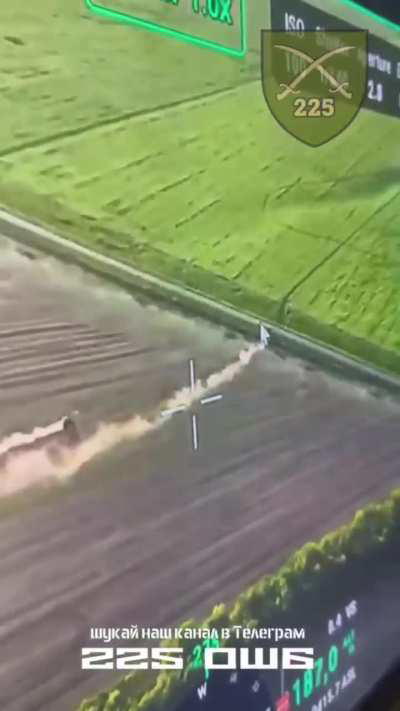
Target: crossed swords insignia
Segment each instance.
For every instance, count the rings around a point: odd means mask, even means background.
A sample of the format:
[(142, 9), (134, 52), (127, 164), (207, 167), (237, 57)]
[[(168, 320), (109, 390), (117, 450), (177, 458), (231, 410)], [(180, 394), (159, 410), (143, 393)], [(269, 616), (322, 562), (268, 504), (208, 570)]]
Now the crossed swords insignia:
[(319, 57), (315, 58), (295, 48), (289, 46), (277, 44), (275, 47), (289, 52), (306, 61), (308, 64), (294, 80), (289, 85), (282, 83), (280, 84), (281, 92), (277, 95), (277, 99), (281, 101), (291, 95), (297, 95), (301, 93), (297, 88), (313, 71), (317, 70), (324, 77), (331, 83), (330, 93), (339, 93), (345, 98), (350, 100), (353, 95), (349, 88), (349, 82), (340, 82), (323, 66), (325, 62), (334, 56), (357, 48), (350, 46), (342, 47), (331, 50)]

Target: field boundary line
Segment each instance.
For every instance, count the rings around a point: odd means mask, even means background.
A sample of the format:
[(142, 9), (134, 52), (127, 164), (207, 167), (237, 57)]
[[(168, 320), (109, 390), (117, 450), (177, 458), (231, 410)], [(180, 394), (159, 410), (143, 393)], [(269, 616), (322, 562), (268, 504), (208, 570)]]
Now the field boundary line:
[(257, 341), (261, 322), (269, 329), (271, 336), (271, 346), (273, 350), (284, 350), (289, 355), (301, 358), (342, 378), (385, 390), (400, 397), (400, 377), (353, 357), (338, 349), (326, 345), (321, 342), (304, 336), (258, 315), (236, 309), (227, 303), (216, 301), (200, 292), (163, 279), (90, 249), (72, 240), (54, 233), (51, 229), (29, 221), (0, 207), (0, 233), (18, 243), (76, 264), (110, 280), (133, 292), (139, 292), (181, 311), (200, 317), (244, 335), (250, 340)]
[(150, 118), (163, 113), (167, 114), (174, 109), (195, 106), (199, 105), (202, 101), (206, 101), (216, 99), (242, 89), (254, 83), (259, 83), (259, 79), (254, 78), (246, 80), (234, 85), (230, 85), (194, 96), (147, 109), (141, 109), (111, 116), (100, 121), (89, 123), (83, 126), (67, 129), (56, 134), (51, 135), (44, 138), (39, 138), (31, 140), (16, 146), (11, 146), (0, 151), (0, 159), (20, 154), (25, 151), (32, 150), (50, 145), (58, 141), (62, 141), (77, 137), (98, 130), (130, 121), (138, 120), (148, 117)]

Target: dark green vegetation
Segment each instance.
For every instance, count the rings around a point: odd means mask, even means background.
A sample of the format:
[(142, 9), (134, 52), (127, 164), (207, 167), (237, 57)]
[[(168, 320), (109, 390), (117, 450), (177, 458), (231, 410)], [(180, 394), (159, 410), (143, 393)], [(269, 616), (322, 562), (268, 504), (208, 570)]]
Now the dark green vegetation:
[[(31, 4), (18, 0), (1, 3), (0, 74), (0, 204), (48, 225), (65, 236), (138, 267), (242, 309), (282, 324), (400, 373), (399, 283), (400, 271), (400, 214), (399, 121), (364, 111), (342, 136), (319, 150), (306, 148), (283, 132), (269, 114), (262, 95), (257, 53), (242, 62), (102, 20), (87, 13), (82, 0), (38, 0)], [(276, 575), (267, 577), (244, 593), (232, 607), (218, 606), (205, 623), (211, 626), (241, 624), (269, 625), (277, 618), (290, 620), (291, 610), (313, 606), (319, 594), (345, 582), (348, 570), (356, 571), (361, 581), (371, 559), (377, 571), (400, 545), (400, 492), (358, 514), (353, 523), (298, 551)], [(162, 711), (196, 681), (191, 676), (184, 685), (172, 674), (160, 675), (151, 690), (148, 673), (126, 677), (114, 690), (82, 704), (81, 711)]]
[[(325, 606), (335, 605), (342, 592), (349, 591), (349, 580), (357, 580), (357, 588), (361, 590), (370, 583), (370, 570), (378, 578), (383, 571), (397, 571), (400, 547), (400, 488), (382, 502), (371, 504), (356, 514), (352, 522), (325, 536), (317, 543), (309, 543), (293, 554), (286, 563), (275, 575), (267, 576), (247, 590), (229, 607), (223, 604), (215, 607), (212, 613), (200, 626), (218, 629), (235, 625), (260, 627), (277, 625), (295, 627), (298, 622), (298, 611), (301, 610), (302, 619), (307, 619), (307, 612), (313, 615), (320, 606), (323, 598)], [(173, 672), (160, 673), (150, 689), (144, 691), (143, 686), (146, 672), (128, 675), (110, 692), (106, 692), (91, 700), (82, 703), (78, 711), (169, 711), (198, 680), (197, 672), (192, 671), (184, 682)], [(195, 644), (181, 639), (178, 644), (189, 649)], [(190, 620), (184, 624), (194, 628), (197, 622)]]

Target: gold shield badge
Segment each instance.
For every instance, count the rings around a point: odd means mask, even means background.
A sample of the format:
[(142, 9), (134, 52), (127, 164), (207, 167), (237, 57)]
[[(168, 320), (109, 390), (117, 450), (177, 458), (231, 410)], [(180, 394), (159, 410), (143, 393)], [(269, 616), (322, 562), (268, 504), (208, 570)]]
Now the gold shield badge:
[(312, 147), (321, 146), (337, 136), (348, 127), (358, 114), (366, 95), (367, 81), (368, 31), (306, 31), (301, 33), (269, 30), (263, 30), (261, 41), (262, 84), (265, 99), (272, 113), (281, 126), (299, 140)]

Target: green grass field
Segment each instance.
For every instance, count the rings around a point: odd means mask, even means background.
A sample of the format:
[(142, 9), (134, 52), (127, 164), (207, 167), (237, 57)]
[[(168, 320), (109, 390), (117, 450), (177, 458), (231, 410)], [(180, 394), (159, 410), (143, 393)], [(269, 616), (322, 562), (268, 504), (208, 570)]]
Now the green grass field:
[(91, 16), (79, 0), (64, 4), (51, 0), (36, 0), (33, 10), (19, 0), (1, 7), (0, 120), (0, 202), (98, 250), (315, 337), (400, 372), (399, 286), (400, 268), (400, 121), (363, 110), (349, 129), (322, 149), (308, 149), (284, 132), (270, 115), (262, 95), (257, 55), (252, 52), (244, 62)]

